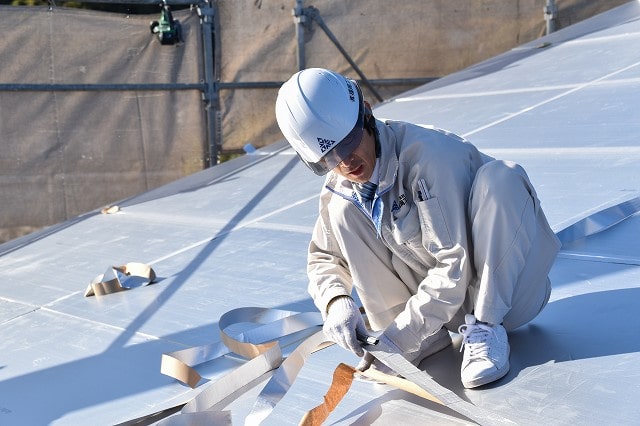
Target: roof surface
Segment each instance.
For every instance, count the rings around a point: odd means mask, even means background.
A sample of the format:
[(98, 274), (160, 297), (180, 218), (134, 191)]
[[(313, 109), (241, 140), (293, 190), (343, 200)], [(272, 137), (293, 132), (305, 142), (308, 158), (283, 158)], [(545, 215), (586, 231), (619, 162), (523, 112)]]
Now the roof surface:
[[(297, 311), (316, 311), (306, 292), (306, 250), (316, 212), (321, 179), (311, 175), (285, 143), (279, 143), (119, 203), (120, 211), (114, 214), (91, 213), (0, 246), (0, 424), (117, 424), (187, 401), (243, 362), (229, 356), (197, 367), (205, 382), (193, 390), (160, 372), (161, 354), (220, 340), (218, 324), (222, 315), (236, 307), (259, 307)], [(635, 1), (400, 96), (373, 109), (376, 116), (433, 125), (458, 133), (492, 156), (519, 162), (528, 172), (555, 232), (570, 227), (577, 236), (612, 227), (565, 244), (551, 271), (553, 290), (549, 305), (533, 322), (510, 333), (512, 371), (496, 384), (476, 390), (463, 390), (459, 380), (460, 354), (451, 346), (421, 365), (441, 384), (469, 401), (521, 424), (633, 424), (640, 416), (640, 280), (640, 217), (633, 202), (624, 209), (601, 211), (640, 196), (640, 3)], [(465, 424), (470, 422), (450, 410), (389, 386), (357, 381), (329, 418), (326, 424), (425, 424)], [(358, 359), (334, 345), (310, 355), (293, 386), (263, 424), (297, 424), (304, 413), (320, 403), (339, 361), (355, 365)], [(131, 262), (150, 263), (158, 276), (157, 283), (103, 296), (83, 297), (87, 283), (110, 267)], [(229, 403), (233, 423), (241, 424), (252, 407), (261, 384)], [(626, 218), (618, 223), (607, 222), (611, 217)]]

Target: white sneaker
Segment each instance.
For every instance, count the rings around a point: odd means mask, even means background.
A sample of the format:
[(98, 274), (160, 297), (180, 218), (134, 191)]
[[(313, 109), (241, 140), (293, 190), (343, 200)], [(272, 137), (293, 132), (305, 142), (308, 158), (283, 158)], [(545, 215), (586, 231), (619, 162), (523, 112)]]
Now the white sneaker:
[(509, 357), (510, 349), (506, 332), (503, 326), (477, 323), (474, 315), (468, 314), (465, 317), (465, 324), (459, 327), (459, 331), (464, 337), (461, 352), (464, 348), (463, 360), (461, 367), (461, 379), (465, 388), (473, 388), (493, 382), (505, 376), (509, 370)]

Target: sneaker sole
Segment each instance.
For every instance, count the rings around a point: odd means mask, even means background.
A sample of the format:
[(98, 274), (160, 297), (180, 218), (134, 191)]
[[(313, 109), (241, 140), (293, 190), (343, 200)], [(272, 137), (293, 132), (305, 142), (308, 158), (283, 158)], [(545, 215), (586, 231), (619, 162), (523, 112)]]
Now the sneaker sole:
[(509, 372), (510, 367), (509, 360), (505, 364), (502, 369), (498, 370), (493, 374), (481, 377), (475, 379), (470, 381), (462, 382), (464, 387), (468, 389), (482, 386), (496, 381), (502, 378)]

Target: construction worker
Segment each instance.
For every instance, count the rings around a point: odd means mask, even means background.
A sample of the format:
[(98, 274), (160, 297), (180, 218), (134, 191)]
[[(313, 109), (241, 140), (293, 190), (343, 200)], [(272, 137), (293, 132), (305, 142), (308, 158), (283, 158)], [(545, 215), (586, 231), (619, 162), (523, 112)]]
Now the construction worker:
[(363, 358), (358, 367), (361, 371), (372, 366), (385, 370), (360, 344), (357, 335), (369, 333), (351, 291), (355, 288), (373, 331), (380, 331), (379, 339), (417, 365), (426, 357), (451, 344), (449, 331), (462, 333), (464, 349), (461, 378), (464, 387), (475, 388), (502, 378), (509, 370), (509, 346), (507, 332), (529, 322), (546, 306), (551, 290), (548, 274), (559, 248), (559, 241), (549, 226), (532, 185), (523, 168), (514, 163), (491, 158), (460, 137), (443, 130), (397, 121), (377, 121), (356, 82), (329, 70), (316, 68), (297, 72), (280, 88), (276, 103), (276, 118), (282, 133), (304, 163), (317, 175), (327, 175), (320, 196), (319, 213), (308, 251), (308, 290), (325, 321), (323, 329), (330, 339)]

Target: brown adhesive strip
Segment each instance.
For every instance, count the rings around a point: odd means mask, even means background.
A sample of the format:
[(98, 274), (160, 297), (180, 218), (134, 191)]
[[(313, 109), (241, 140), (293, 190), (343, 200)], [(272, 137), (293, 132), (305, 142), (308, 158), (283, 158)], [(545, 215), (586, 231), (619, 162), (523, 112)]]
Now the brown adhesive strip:
[[(274, 375), (258, 397), (252, 411), (246, 419), (246, 424), (260, 424), (289, 389), (309, 354), (333, 344), (327, 340), (322, 331), (316, 331), (312, 337), (301, 337), (300, 332), (306, 334), (319, 329), (320, 317), (318, 313), (300, 313), (263, 308), (247, 307), (229, 311), (221, 317), (219, 323), (222, 341), (213, 344), (191, 348), (163, 355), (161, 372), (176, 378), (194, 388), (202, 378), (191, 366), (230, 353), (229, 345), (238, 353), (255, 357), (210, 385), (182, 407), (181, 413), (172, 416), (175, 410), (152, 414), (156, 420), (168, 416), (159, 424), (170, 426), (183, 425), (186, 420), (185, 414), (201, 412), (198, 422), (206, 418), (216, 424), (227, 424), (219, 421), (217, 408), (223, 400), (226, 405), (268, 374)], [(324, 403), (307, 413), (300, 424), (305, 425), (320, 425), (338, 405), (351, 387), (355, 373), (409, 392), (434, 402), (442, 404), (440, 400), (410, 381), (371, 369), (361, 373), (346, 364), (339, 364), (334, 373), (331, 386), (324, 398)], [(228, 335), (224, 330), (234, 324), (253, 321), (257, 326), (236, 336)], [(288, 335), (294, 338), (286, 344), (297, 346), (293, 353), (283, 361), (278, 342)], [(255, 339), (259, 341), (266, 338), (266, 344), (249, 343)]]
[(334, 371), (333, 375), (333, 379), (328, 391), (324, 397), (324, 402), (306, 413), (298, 425), (302, 426), (319, 426), (324, 422), (350, 389), (356, 370), (352, 367), (341, 362)]
[(333, 379), (329, 389), (324, 397), (324, 402), (306, 413), (300, 422), (298, 426), (320, 426), (337, 406), (347, 393), (353, 383), (354, 373), (369, 378), (378, 382), (390, 385), (428, 400), (439, 404), (444, 405), (440, 400), (429, 393), (412, 382), (397, 376), (386, 374), (371, 368), (361, 372), (350, 366), (341, 362), (336, 368), (333, 374)]
[(252, 359), (262, 354), (270, 349), (278, 343), (275, 341), (267, 342), (259, 344), (256, 344), (248, 342), (241, 342), (231, 337), (221, 329), (220, 333), (223, 343), (234, 353), (244, 356), (245, 358)]
[(356, 370), (357, 374), (367, 377), (378, 382), (384, 383), (431, 401), (443, 405), (445, 404), (443, 402), (428, 392), (417, 385), (413, 382), (398, 376), (386, 374), (374, 369), (370, 368), (367, 371), (361, 372)]
[[(286, 341), (288, 336), (293, 336), (306, 330), (313, 331), (313, 327), (321, 323), (321, 317), (319, 313), (304, 313), (257, 307), (236, 308), (226, 313), (221, 317), (219, 322), (221, 341), (197, 347), (162, 354), (161, 373), (174, 378), (186, 384), (192, 388), (196, 387), (201, 380), (201, 376), (193, 367), (197, 365), (217, 358), (232, 352), (249, 359), (257, 357), (265, 353), (274, 347), (277, 342), (287, 345)], [(229, 335), (224, 329), (238, 322), (250, 322), (255, 323), (256, 327), (239, 335)], [(257, 340), (264, 343), (253, 343)]]
[(177, 379), (192, 388), (195, 388), (202, 378), (200, 374), (194, 369), (170, 353), (171, 354), (162, 354), (161, 363), (161, 373)]

